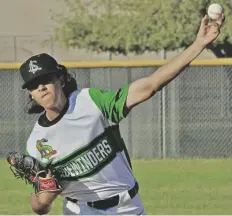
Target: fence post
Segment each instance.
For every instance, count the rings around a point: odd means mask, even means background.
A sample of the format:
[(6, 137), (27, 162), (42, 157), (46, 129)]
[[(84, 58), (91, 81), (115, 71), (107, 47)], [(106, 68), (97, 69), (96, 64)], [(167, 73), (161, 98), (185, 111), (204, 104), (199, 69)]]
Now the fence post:
[[(14, 75), (12, 76), (14, 77), (13, 82), (14, 82), (13, 86), (14, 96), (13, 94), (14, 100), (14, 105), (13, 103), (14, 109), (14, 131), (15, 141), (14, 145), (15, 147), (15, 151), (20, 152), (20, 140), (19, 125), (21, 126), (19, 119), (19, 97), (18, 93), (20, 88), (19, 86), (19, 82), (17, 72), (15, 71), (13, 71)], [(22, 126), (23, 128), (23, 125)]]
[[(165, 159), (166, 157), (166, 87), (163, 87), (161, 91), (161, 116), (162, 114), (161, 119), (161, 140), (162, 158)], [(167, 59), (166, 58), (166, 50), (164, 49), (162, 49), (161, 58), (163, 60)]]
[(179, 103), (179, 87), (178, 85), (179, 79), (174, 79), (170, 84), (170, 145), (171, 155), (169, 155), (173, 157), (177, 157), (181, 156), (179, 154), (180, 147), (179, 146), (179, 123), (180, 125), (179, 118), (179, 108), (180, 110)]
[[(133, 154), (132, 156), (133, 152), (132, 136), (132, 119), (131, 115), (128, 115), (127, 120), (128, 118), (128, 151), (129, 155), (131, 155), (132, 158)], [(127, 83), (131, 83), (131, 69), (130, 66), (127, 70)]]

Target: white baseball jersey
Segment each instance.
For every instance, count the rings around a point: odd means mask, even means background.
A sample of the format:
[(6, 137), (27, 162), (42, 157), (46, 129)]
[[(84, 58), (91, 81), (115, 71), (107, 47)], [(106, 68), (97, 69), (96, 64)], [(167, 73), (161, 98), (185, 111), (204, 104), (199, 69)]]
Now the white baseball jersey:
[(50, 166), (55, 169), (55, 174), (64, 189), (61, 195), (82, 201), (93, 201), (108, 198), (133, 187), (136, 181), (133, 175), (125, 150), (125, 145), (120, 135), (118, 123), (126, 116), (125, 108), (125, 104), (128, 93), (129, 85), (117, 91), (105, 91), (94, 88), (79, 89), (72, 93), (69, 98), (68, 103), (62, 114), (50, 125), (43, 125), (38, 121), (35, 125), (29, 138), (27, 144), (27, 153), (37, 159), (45, 167)]

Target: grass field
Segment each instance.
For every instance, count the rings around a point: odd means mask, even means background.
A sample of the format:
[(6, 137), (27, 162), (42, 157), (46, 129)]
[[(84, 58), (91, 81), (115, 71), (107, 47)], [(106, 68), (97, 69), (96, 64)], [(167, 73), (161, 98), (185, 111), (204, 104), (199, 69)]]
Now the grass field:
[[(140, 160), (133, 161), (133, 168), (140, 185), (140, 192), (143, 203), (147, 213), (150, 214), (205, 214), (232, 214), (232, 207), (231, 203), (232, 199), (232, 159), (224, 160), (176, 160), (153, 160), (152, 161)], [(29, 190), (23, 181), (14, 178), (5, 161), (1, 161), (0, 164), (1, 173), (0, 192), (0, 214), (33, 214), (29, 205)], [(54, 203), (54, 205), (51, 214), (61, 214), (61, 198)]]

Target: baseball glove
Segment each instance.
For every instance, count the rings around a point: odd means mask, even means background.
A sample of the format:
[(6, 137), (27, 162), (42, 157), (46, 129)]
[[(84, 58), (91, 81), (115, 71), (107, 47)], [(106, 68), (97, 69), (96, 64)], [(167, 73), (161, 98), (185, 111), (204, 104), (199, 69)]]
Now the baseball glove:
[(25, 180), (27, 185), (28, 184), (32, 184), (34, 188), (36, 194), (49, 191), (61, 191), (62, 189), (57, 180), (52, 174), (50, 170), (45, 168), (41, 166), (37, 160), (33, 157), (16, 152), (10, 152), (7, 158), (8, 163), (10, 164), (10, 168), (16, 178), (20, 178)]

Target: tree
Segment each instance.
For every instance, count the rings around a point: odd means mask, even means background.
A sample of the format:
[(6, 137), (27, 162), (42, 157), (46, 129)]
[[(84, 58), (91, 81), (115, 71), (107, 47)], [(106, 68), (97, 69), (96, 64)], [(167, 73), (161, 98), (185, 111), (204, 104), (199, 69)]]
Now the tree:
[[(162, 49), (169, 50), (174, 50), (180, 48), (184, 48), (190, 44), (195, 38), (199, 25), (201, 17), (206, 13), (206, 8), (214, 1), (206, 0), (116, 0), (65, 0), (68, 10), (68, 16), (64, 17), (63, 14), (56, 15), (55, 19), (59, 26), (55, 31), (55, 38), (60, 42), (64, 44), (68, 47), (73, 47), (84, 48), (92, 51), (101, 52), (110, 52), (116, 54), (122, 54), (126, 55), (130, 53), (142, 54), (146, 51), (158, 51)], [(232, 57), (232, 31), (231, 0), (219, 0), (216, 2), (223, 5), (226, 17), (226, 21), (219, 39), (213, 44), (208, 47), (219, 57)]]

